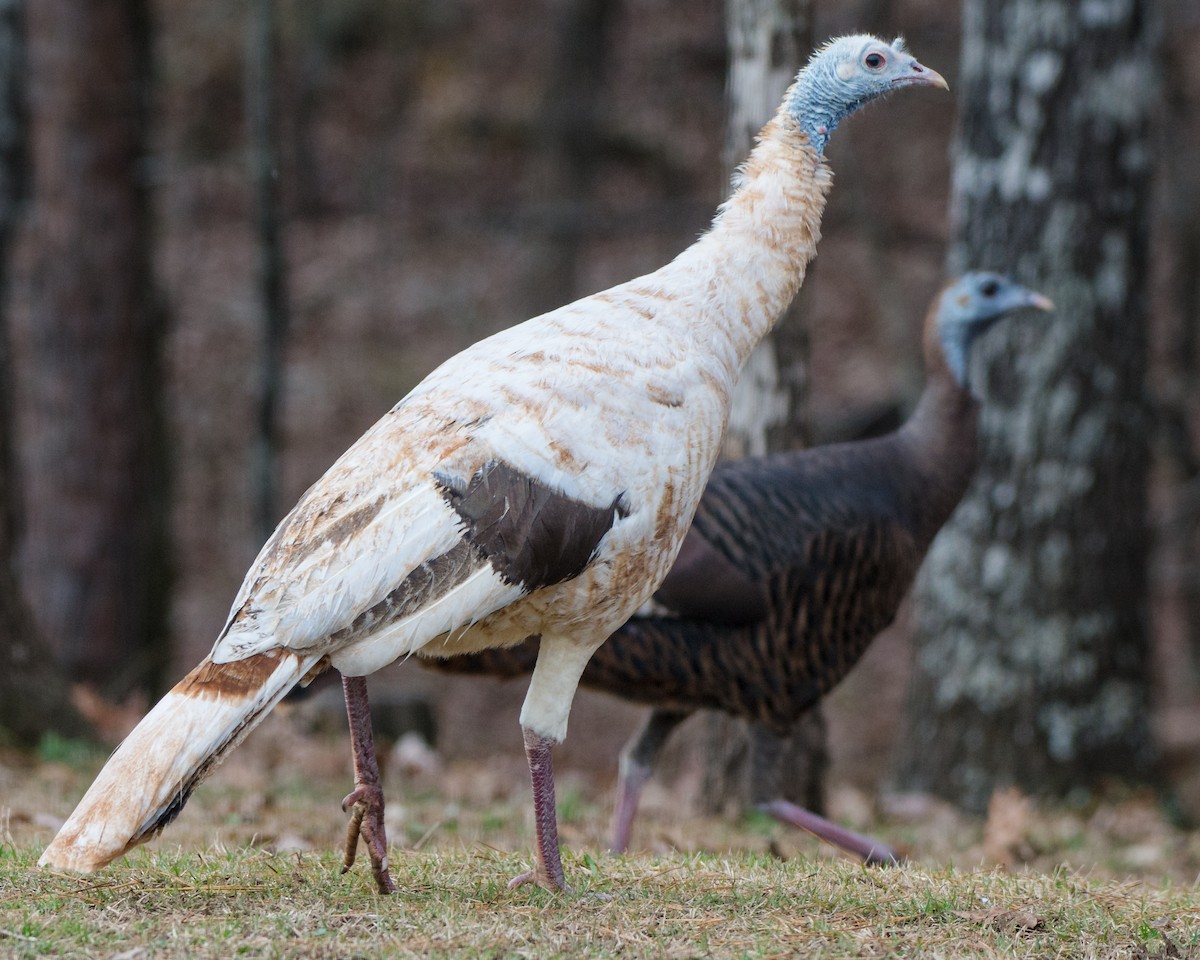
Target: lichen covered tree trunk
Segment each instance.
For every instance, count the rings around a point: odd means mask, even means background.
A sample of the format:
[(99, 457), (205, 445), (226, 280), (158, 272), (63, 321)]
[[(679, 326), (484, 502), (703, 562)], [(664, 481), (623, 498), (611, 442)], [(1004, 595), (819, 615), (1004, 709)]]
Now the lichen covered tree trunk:
[(148, 9), (145, 0), (39, 0), (29, 6), (33, 196), (29, 307), (23, 420), (27, 477), (27, 520), (23, 562), (35, 615), (73, 678), (95, 681), (114, 695), (153, 681), (165, 661), (166, 488), (161, 369), (163, 321), (152, 283), (146, 125), (150, 55)]
[(933, 546), (916, 588), (917, 649), (912, 695), (897, 777), (904, 787), (931, 791), (980, 810), (996, 787), (1013, 783), (1035, 793), (1062, 795), (1108, 778), (1152, 779), (1156, 763), (1148, 712), (1147, 557), (1148, 406), (1145, 391), (1151, 126), (1157, 92), (1157, 25), (1153, 0), (1044, 2), (1040, 0), (966, 0), (953, 197), (952, 272), (975, 266), (1004, 270), (1056, 300), (1057, 313), (1008, 324), (977, 341), (971, 370), (983, 399), (979, 472), (964, 501)]
[[(726, 15), (730, 60), (728, 70), (728, 111), (723, 150), (726, 171), (729, 177), (750, 152), (758, 132), (774, 114), (789, 84), (812, 51), (814, 0), (727, 0)], [(802, 446), (808, 439), (800, 407), (807, 389), (807, 333), (803, 322), (790, 309), (748, 360), (734, 394), (729, 426), (722, 453), (728, 459)]]
[[(775, 112), (786, 89), (811, 51), (813, 34), (813, 0), (728, 0), (726, 11), (730, 55), (728, 87), (729, 112), (723, 153), (729, 174), (747, 156), (760, 129)], [(701, 807), (710, 813), (743, 810), (756, 800), (781, 797), (818, 811), (823, 807), (823, 777), (828, 766), (823, 719), (817, 707), (798, 722), (779, 755), (768, 764), (753, 764), (754, 738), (745, 722), (721, 714), (704, 712), (693, 735), (698, 742), (702, 768)], [(800, 404), (807, 388), (807, 335), (802, 319), (789, 310), (771, 335), (754, 351), (737, 385), (722, 455), (732, 458), (794, 448), (807, 440)]]

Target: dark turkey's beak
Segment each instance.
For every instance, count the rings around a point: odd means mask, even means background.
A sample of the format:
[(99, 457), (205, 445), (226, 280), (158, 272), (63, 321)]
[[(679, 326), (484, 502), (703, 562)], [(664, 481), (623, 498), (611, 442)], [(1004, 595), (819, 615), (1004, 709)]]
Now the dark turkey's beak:
[(913, 59), (909, 65), (909, 71), (891, 80), (893, 85), (926, 85), (940, 88), (949, 91), (949, 84), (940, 73), (925, 66)]

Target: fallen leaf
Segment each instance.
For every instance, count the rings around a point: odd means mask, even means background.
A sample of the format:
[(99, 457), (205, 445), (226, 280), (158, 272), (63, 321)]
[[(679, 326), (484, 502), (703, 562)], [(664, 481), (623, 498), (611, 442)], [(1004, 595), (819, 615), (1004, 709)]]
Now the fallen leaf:
[(1037, 851), (1028, 838), (1033, 817), (1032, 803), (1016, 786), (1005, 789), (995, 791), (989, 801), (987, 818), (983, 835), (983, 852), (988, 861), (1007, 867), (1031, 860)]
[(994, 922), (998, 929), (1004, 932), (1039, 929), (1043, 923), (1043, 919), (1030, 910), (1012, 911), (998, 916)]
[(967, 911), (954, 911), (954, 916), (974, 922), (986, 924), (1001, 932), (1010, 932), (1037, 929), (1043, 925), (1043, 919), (1030, 909), (1013, 910), (1000, 907)]
[(76, 683), (71, 686), (70, 697), (72, 704), (105, 742), (118, 743), (132, 730), (148, 710), (148, 703), (144, 694), (130, 694), (124, 701), (117, 703), (107, 700), (88, 684)]

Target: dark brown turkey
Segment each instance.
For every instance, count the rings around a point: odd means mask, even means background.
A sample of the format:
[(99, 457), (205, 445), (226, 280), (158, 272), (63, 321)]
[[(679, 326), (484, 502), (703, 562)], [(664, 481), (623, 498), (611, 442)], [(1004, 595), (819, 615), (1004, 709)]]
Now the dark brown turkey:
[[(976, 465), (976, 431), (980, 402), (970, 385), (968, 360), (973, 339), (999, 318), (1021, 308), (1052, 309), (1049, 299), (995, 273), (971, 272), (946, 287), (932, 304), (923, 329), (927, 384), (913, 414), (898, 430), (883, 437), (721, 464), (712, 475), (677, 559), (652, 601), (593, 653), (580, 683), (654, 708), (643, 727), (622, 753), (611, 847), (626, 850), (639, 795), (670, 732), (697, 709), (719, 710), (752, 722), (751, 796), (759, 808), (870, 862), (894, 861), (892, 850), (779, 798), (774, 774), (781, 741), (799, 717), (846, 676), (875, 636), (891, 623), (932, 541), (965, 492)], [(536, 637), (519, 646), (423, 663), (443, 671), (509, 677), (531, 673), (539, 651)]]

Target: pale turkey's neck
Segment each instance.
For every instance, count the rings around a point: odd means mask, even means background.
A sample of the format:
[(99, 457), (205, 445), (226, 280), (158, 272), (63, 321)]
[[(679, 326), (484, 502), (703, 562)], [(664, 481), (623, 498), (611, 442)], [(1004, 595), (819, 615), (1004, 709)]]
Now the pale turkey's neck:
[(799, 288), (819, 240), (821, 217), (833, 177), (796, 121), (781, 113), (762, 130), (760, 140), (735, 181), (735, 190), (716, 217), (712, 229), (663, 271), (687, 284), (689, 289), (701, 291), (702, 300), (694, 320), (700, 334), (716, 347), (716, 337), (724, 333), (735, 375), (755, 347), (768, 334)]

